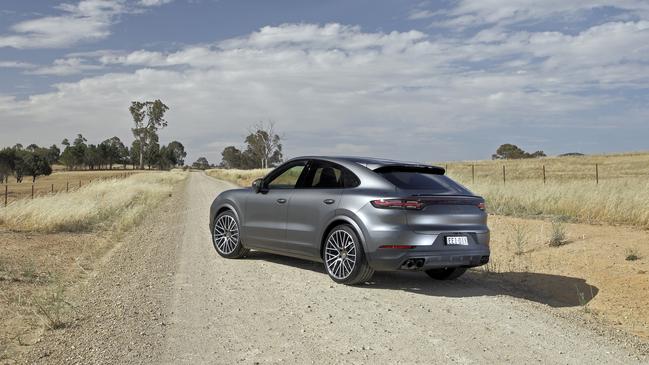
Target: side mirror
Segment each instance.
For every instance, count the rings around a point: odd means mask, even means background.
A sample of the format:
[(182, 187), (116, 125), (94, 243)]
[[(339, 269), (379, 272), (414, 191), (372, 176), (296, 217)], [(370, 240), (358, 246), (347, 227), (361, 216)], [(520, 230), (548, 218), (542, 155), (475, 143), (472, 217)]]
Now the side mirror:
[(256, 193), (258, 193), (262, 191), (263, 184), (263, 180), (262, 178), (258, 178), (252, 182), (252, 190)]

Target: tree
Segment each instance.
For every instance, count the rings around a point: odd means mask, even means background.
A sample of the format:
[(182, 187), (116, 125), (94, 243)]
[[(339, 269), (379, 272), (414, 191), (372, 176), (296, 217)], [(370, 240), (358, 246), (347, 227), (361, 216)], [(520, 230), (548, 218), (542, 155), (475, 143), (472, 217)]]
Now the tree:
[(10, 175), (12, 175), (15, 169), (16, 151), (11, 148), (5, 148), (0, 151), (0, 182), (4, 181), (6, 185), (8, 183), (8, 179)]
[(193, 168), (200, 169), (204, 170), (209, 168), (210, 166), (209, 162), (208, 161), (205, 157), (199, 157), (192, 165)]
[(29, 152), (22, 155), (24, 166), (24, 170), (22, 174), (32, 176), (32, 182), (34, 182), (38, 176), (45, 175), (49, 175), (52, 173), (52, 169), (49, 163), (46, 158), (42, 155), (36, 152)]
[(167, 152), (169, 160), (173, 166), (184, 166), (184, 160), (187, 154), (185, 151), (183, 144), (177, 141), (171, 141), (167, 146)]
[(107, 165), (109, 169), (112, 169), (113, 164), (120, 161), (124, 155), (124, 151), (126, 148), (118, 137), (115, 136), (111, 138), (104, 140), (98, 147), (102, 162)]
[(61, 152), (59, 148), (54, 144), (47, 149), (46, 158), (49, 164), (52, 165), (58, 162)]
[(243, 156), (240, 150), (233, 146), (228, 146), (223, 150), (222, 155), (222, 159), (221, 166), (225, 168), (242, 168), (243, 162)]
[(251, 128), (251, 132), (245, 139), (247, 146), (245, 154), (254, 161), (254, 167), (267, 168), (281, 162), (283, 157), (282, 154), (282, 149), (281, 138), (275, 133), (274, 122), (264, 123), (260, 122)]
[(546, 157), (545, 153), (542, 151), (537, 151), (531, 154), (526, 152), (517, 146), (512, 144), (503, 144), (497, 149), (496, 154), (492, 155), (492, 159), (520, 159), (531, 158)]
[(84, 138), (82, 134), (78, 134), (73, 143), (71, 147), (70, 147), (74, 165), (74, 167), (83, 166), (86, 160), (86, 151), (88, 147), (85, 142), (87, 142), (87, 138)]
[(157, 98), (154, 102), (148, 101), (145, 102), (133, 101), (129, 109), (136, 127), (132, 129), (134, 137), (139, 140), (139, 155), (140, 159), (139, 164), (140, 169), (144, 168), (145, 149), (150, 138), (154, 135), (156, 135), (157, 130), (167, 126), (167, 122), (164, 118), (164, 114), (169, 108)]
[(94, 170), (96, 166), (98, 169), (101, 162), (101, 158), (100, 154), (99, 149), (96, 145), (90, 143), (85, 150), (84, 163), (90, 170)]

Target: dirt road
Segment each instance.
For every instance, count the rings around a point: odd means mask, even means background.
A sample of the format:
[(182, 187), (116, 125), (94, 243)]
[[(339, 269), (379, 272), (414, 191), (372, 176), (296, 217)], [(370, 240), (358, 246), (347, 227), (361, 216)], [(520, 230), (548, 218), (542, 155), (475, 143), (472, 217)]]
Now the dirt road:
[(532, 296), (515, 294), (496, 285), (483, 283), (481, 274), (472, 273), (455, 282), (435, 282), (418, 273), (378, 273), (372, 283), (355, 287), (336, 285), (325, 274), (320, 264), (255, 252), (244, 260), (224, 260), (212, 248), (207, 223), (209, 205), (216, 194), (232, 185), (192, 172), (185, 185), (119, 246), (84, 284), (71, 293), (77, 300), (76, 318), (68, 328), (51, 332), (26, 355), (25, 362), (58, 363), (242, 363), (246, 364), (261, 363), (487, 363), (642, 363), (648, 360), (624, 345), (624, 340), (597, 333), (575, 320), (555, 315), (557, 310)]

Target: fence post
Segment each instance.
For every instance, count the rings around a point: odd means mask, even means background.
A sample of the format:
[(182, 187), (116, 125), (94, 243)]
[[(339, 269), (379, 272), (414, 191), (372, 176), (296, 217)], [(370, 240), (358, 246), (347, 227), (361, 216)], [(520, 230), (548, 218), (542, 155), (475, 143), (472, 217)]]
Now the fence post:
[(505, 186), (506, 182), (506, 172), (505, 165), (502, 166), (503, 179), (503, 183)]
[(543, 184), (547, 183), (546, 182), (546, 172), (545, 165), (543, 165)]
[(473, 164), (471, 165), (472, 169), (472, 183), (475, 183), (475, 165)]
[(79, 188), (81, 188), (81, 180), (79, 180)]
[(66, 181), (66, 193), (70, 192), (69, 191), (69, 181)]
[(54, 184), (51, 184), (51, 193), (54, 193)]
[(8, 185), (5, 185), (4, 203), (5, 208), (7, 206), (8, 196)]
[(34, 184), (32, 184), (31, 189), (31, 199), (34, 199)]
[(598, 166), (597, 162), (595, 165), (596, 179), (596, 183), (598, 186), (599, 179)]

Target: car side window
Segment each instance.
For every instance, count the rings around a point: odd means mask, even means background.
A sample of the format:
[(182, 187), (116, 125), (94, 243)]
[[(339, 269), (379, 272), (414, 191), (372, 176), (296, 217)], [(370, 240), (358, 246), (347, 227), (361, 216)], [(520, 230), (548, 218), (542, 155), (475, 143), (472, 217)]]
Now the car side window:
[(358, 178), (348, 170), (341, 166), (336, 164), (322, 161), (314, 161), (311, 165), (309, 172), (304, 182), (303, 188), (333, 189), (358, 186)]
[(290, 167), (285, 170), (268, 182), (267, 187), (270, 189), (291, 189), (295, 187), (305, 167), (306, 162), (300, 162)]

